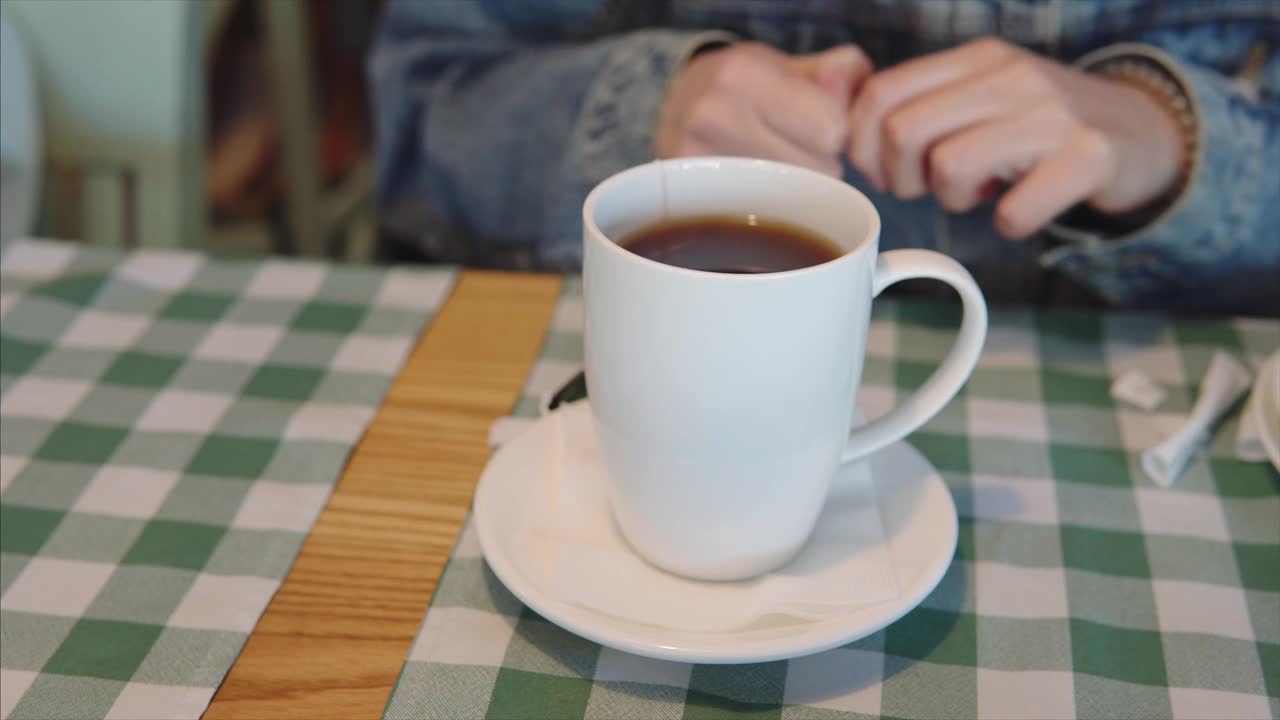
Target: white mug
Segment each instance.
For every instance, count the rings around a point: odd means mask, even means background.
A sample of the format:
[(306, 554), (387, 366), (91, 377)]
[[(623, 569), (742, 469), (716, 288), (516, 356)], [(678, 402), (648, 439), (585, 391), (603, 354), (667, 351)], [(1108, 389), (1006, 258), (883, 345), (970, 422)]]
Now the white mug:
[[(586, 371), (595, 428), (614, 514), (623, 535), (640, 555), (664, 570), (694, 579), (727, 580), (751, 578), (781, 566), (798, 553), (812, 531), (836, 469), (904, 437), (941, 410), (970, 376), (986, 336), (987, 312), (983, 296), (969, 273), (953, 259), (929, 250), (898, 250), (878, 254), (880, 219), (869, 199), (848, 184), (802, 168), (768, 161), (720, 157), (658, 161), (624, 171), (598, 184), (583, 203)], [(955, 345), (932, 377), (892, 411), (851, 431), (851, 419), (864, 361), (872, 300), (888, 285), (909, 278), (934, 278), (954, 286), (963, 301), (963, 317)], [(751, 275), (704, 272), (668, 265), (636, 255), (615, 243), (629, 232), (666, 218), (750, 214), (816, 231), (844, 251), (839, 258), (799, 270)]]

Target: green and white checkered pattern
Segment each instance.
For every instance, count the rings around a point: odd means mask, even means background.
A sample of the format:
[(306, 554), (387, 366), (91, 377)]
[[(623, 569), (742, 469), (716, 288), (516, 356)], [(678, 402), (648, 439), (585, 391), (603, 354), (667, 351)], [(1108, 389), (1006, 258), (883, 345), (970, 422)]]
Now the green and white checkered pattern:
[[(521, 606), (485, 567), (473, 530), (468, 524), (453, 553), (386, 712), (387, 718), (711, 718), (735, 715), (764, 718), (1268, 718), (1280, 714), (1280, 477), (1266, 465), (1240, 463), (1229, 454), (1238, 421), (1226, 422), (1207, 455), (1195, 460), (1172, 491), (1155, 487), (1140, 473), (1138, 452), (1163, 437), (1167, 422), (1188, 411), (1213, 350), (1226, 349), (1254, 365), (1280, 345), (1280, 323), (1259, 321), (1173, 322), (1154, 316), (995, 309), (984, 356), (967, 388), (911, 441), (940, 469), (958, 503), (961, 530), (956, 560), (938, 588), (918, 608), (887, 629), (842, 648), (793, 661), (741, 666), (690, 665), (644, 659), (601, 647), (556, 627)], [(951, 345), (959, 309), (931, 304), (877, 301), (861, 400), (870, 415), (878, 414), (918, 386)], [(581, 298), (577, 283), (568, 286), (518, 411), (535, 415), (539, 397), (571, 374), (581, 361)], [(1169, 388), (1169, 397), (1155, 414), (1117, 406), (1107, 394), (1111, 378), (1139, 367)]]
[(0, 653), (0, 718), (199, 718), (288, 569), (341, 470), (419, 332), (451, 287), (452, 272), (396, 270), (306, 262), (213, 260), (192, 252), (140, 252), (124, 255), (67, 244), (27, 241), (8, 247), (0, 258)]

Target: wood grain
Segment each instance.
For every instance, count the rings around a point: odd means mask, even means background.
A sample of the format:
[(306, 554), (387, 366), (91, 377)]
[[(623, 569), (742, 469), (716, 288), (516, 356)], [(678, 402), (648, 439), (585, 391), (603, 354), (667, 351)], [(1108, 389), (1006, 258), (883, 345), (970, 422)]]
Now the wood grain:
[(447, 303), (419, 341), (353, 455), (285, 581), (261, 619), (204, 716), (212, 720), (227, 718), (379, 718), (468, 508), (477, 479), (489, 455), (487, 436), (492, 419), (510, 412), (535, 358), (561, 286), (557, 276), (471, 272), (463, 273)]

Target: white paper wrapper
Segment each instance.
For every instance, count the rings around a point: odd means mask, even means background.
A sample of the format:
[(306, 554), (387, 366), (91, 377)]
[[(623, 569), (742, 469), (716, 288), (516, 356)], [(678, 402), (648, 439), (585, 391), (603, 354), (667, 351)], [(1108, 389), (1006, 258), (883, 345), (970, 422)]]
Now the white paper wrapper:
[(1149, 376), (1139, 370), (1130, 370), (1119, 377), (1114, 381), (1110, 389), (1110, 393), (1113, 398), (1126, 402), (1147, 411), (1155, 410), (1165, 400), (1166, 392), (1162, 386)]
[(1189, 416), (1180, 429), (1164, 442), (1142, 454), (1141, 463), (1145, 473), (1159, 486), (1168, 487), (1173, 485), (1195, 453), (1208, 439), (1212, 428), (1222, 417), (1250, 388), (1252, 377), (1247, 369), (1227, 353), (1219, 351), (1214, 353), (1205, 377), (1201, 384), (1200, 394)]

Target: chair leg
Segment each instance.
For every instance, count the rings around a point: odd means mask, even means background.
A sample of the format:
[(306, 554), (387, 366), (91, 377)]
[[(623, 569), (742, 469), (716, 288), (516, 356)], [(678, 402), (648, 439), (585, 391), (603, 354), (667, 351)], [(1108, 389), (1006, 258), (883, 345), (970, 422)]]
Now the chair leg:
[(129, 236), (128, 222), (130, 195), (137, 195), (128, 188), (132, 177), (124, 168), (108, 167), (90, 167), (83, 170), (80, 187), (80, 223), (83, 240), (94, 245), (117, 248), (125, 248), (137, 238)]
[(168, 166), (144, 167), (136, 172), (133, 185), (134, 212), (133, 220), (135, 243), (139, 247), (205, 248), (207, 225), (203, 216), (203, 187), (192, 174)]
[(325, 245), (326, 223), (319, 200), (320, 184), (318, 172), (317, 147), (308, 50), (305, 40), (305, 2), (265, 2), (257, 5), (265, 15), (270, 62), (270, 73), (280, 126), (286, 181), (286, 214), (295, 252), (305, 256), (327, 256)]

